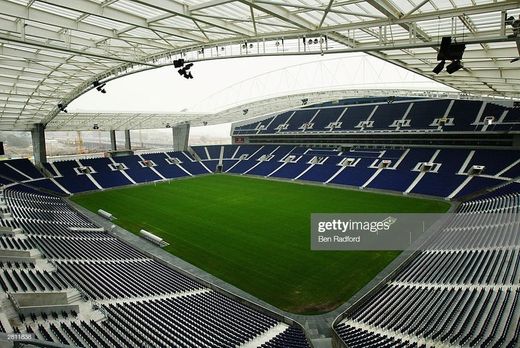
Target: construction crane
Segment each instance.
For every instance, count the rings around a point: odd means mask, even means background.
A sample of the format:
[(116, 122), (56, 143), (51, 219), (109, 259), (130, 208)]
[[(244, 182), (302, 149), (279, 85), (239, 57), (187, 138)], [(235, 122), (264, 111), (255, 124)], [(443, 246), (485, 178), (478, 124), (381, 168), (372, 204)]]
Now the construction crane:
[(76, 142), (77, 150), (77, 154), (82, 154), (86, 153), (84, 146), (84, 145), (81, 133), (80, 131), (76, 131), (77, 135)]

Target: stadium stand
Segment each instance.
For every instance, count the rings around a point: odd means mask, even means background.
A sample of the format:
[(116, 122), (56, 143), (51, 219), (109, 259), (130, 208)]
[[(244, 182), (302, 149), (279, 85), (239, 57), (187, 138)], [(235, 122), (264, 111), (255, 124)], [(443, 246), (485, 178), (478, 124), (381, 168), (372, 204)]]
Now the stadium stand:
[[(148, 345), (194, 347), (230, 347), (252, 342), (269, 347), (308, 347), (307, 339), (301, 328), (284, 322), (206, 286), (187, 276), (150, 258), (115, 238), (75, 211), (59, 197), (21, 185), (4, 186), (0, 199), (5, 202), (4, 212), (11, 212), (7, 224), (5, 217), (0, 221), (5, 226), (19, 227), (24, 231), (0, 237), (1, 250), (32, 250), (31, 262), (1, 261), (0, 285), (7, 294), (80, 290), (81, 298), (73, 298), (75, 303), (90, 304), (77, 310), (48, 311), (44, 309), (10, 319), (8, 323), (19, 323), (9, 328), (18, 333), (33, 333), (37, 339), (82, 347), (130, 347)], [(72, 163), (62, 164), (60, 168), (72, 168)], [(43, 258), (37, 259), (39, 253)]]
[[(458, 132), (499, 132), (520, 130), (520, 118), (518, 109), (504, 106), (492, 102), (468, 100), (455, 100), (443, 99), (435, 100), (427, 99), (399, 100), (389, 103), (385, 100), (368, 99), (356, 104), (350, 104), (344, 105), (341, 101), (336, 105), (313, 105), (300, 110), (289, 111), (269, 117), (263, 120), (237, 126), (233, 129), (234, 135), (263, 135), (285, 133), (331, 133), (354, 132)], [(492, 117), (492, 124), (486, 124), (485, 117)]]
[[(27, 179), (23, 168), (5, 171), (1, 177), (9, 182), (23, 178), (25, 183), (56, 192), (61, 193), (65, 190), (73, 193), (147, 182), (151, 182), (216, 172), (217, 164), (222, 161), (224, 172), (235, 174), (294, 180), (301, 180), (328, 184), (377, 189), (449, 198), (463, 197), (502, 184), (517, 180), (520, 168), (519, 161), (520, 151), (507, 149), (479, 149), (427, 148), (413, 147), (366, 149), (354, 147), (337, 150), (326, 150), (288, 145), (225, 145), (213, 147), (213, 153), (232, 156), (208, 160), (197, 161), (187, 153), (156, 153), (128, 156), (118, 160), (125, 166), (117, 169), (108, 158), (62, 161), (53, 163), (62, 175), (48, 179), (41, 177), (31, 180)], [(18, 160), (5, 161), (4, 168), (16, 168)], [(205, 153), (205, 147), (193, 146), (195, 153)], [(472, 170), (477, 167), (483, 167), (477, 173)], [(29, 172), (38, 171), (34, 168), (27, 167)], [(88, 168), (88, 173), (82, 172), (80, 168)]]
[[(390, 104), (384, 100), (364, 99), (354, 103), (325, 104), (287, 112), (234, 128), (233, 135), (247, 135), (252, 143), (190, 147), (187, 151), (141, 153), (119, 157), (80, 158), (46, 163), (42, 172), (26, 159), (1, 161), (0, 169), (2, 215), (0, 224), (17, 232), (0, 236), (0, 250), (30, 253), (27, 260), (1, 261), (0, 285), (6, 294), (53, 292), (66, 293), (77, 307), (51, 312), (35, 311), (7, 323), (0, 315), (2, 331), (33, 333), (37, 339), (86, 347), (136, 346), (140, 345), (229, 347), (247, 344), (263, 347), (309, 347), (309, 342), (301, 327), (208, 287), (200, 281), (154, 260), (108, 233), (70, 207), (61, 196), (78, 193), (208, 174), (221, 170), (230, 174), (386, 191), (463, 201), (454, 220), (380, 284), (340, 315), (333, 326), (336, 344), (349, 347), (428, 347), (437, 345), (516, 347), (519, 339), (520, 241), (518, 236), (520, 200), (520, 151), (507, 146), (487, 146), (439, 144), (359, 145), (323, 146), (294, 142), (254, 142), (265, 136), (284, 133), (304, 137), (308, 134), (363, 133), (396, 135), (403, 132), (442, 134), (509, 132), (520, 124), (517, 110), (492, 103), (476, 101), (403, 99)], [(500, 115), (492, 125), (484, 124), (483, 119), (488, 114)]]
[(114, 170), (108, 165), (113, 164), (109, 158), (90, 158), (88, 159), (82, 159), (79, 161), (82, 166), (86, 167), (90, 167), (94, 170), (91, 174), (93, 179), (102, 187), (104, 188), (121, 186), (133, 183), (127, 179), (121, 171), (117, 170)]
[[(498, 149), (492, 150), (462, 150), (450, 148), (441, 149), (433, 148), (414, 148), (367, 150), (351, 149), (340, 151), (297, 147), (286, 145), (275, 146), (243, 145), (223, 145), (225, 155), (233, 153), (234, 157), (223, 159), (229, 161), (223, 170), (229, 173), (286, 179), (312, 181), (322, 183), (388, 190), (451, 198), (466, 195), (513, 180), (517, 177), (515, 173), (519, 152), (515, 150)], [(473, 166), (485, 166), (484, 172), (470, 173)], [(433, 164), (433, 170), (423, 171), (420, 166), (425, 163)]]
[[(0, 348), (33, 347), (324, 348), (458, 347), (520, 348), (520, 0), (293, 0), (0, 0), (0, 313)], [(445, 222), (422, 236), (420, 248), (403, 250), (367, 250), (351, 253), (314, 250), (304, 231), (312, 213), (386, 210), (448, 212)], [(231, 121), (230, 145), (205, 144), (190, 147), (190, 138), (206, 142), (211, 131), (221, 132)], [(109, 213), (94, 215), (75, 204), (114, 211), (118, 221)], [(201, 176), (208, 177), (163, 185), (159, 184)], [(14, 158), (32, 152), (31, 160)], [(171, 145), (173, 151), (150, 148)], [(124, 231), (142, 229), (139, 236)]]
[(516, 193), (474, 200), (462, 204), (452, 221), (429, 241), (425, 249), (415, 254), (412, 260), (377, 289), (349, 309), (334, 325), (334, 329), (340, 339), (348, 346), (364, 346), (391, 342), (395, 344), (431, 346), (447, 345), (470, 346), (517, 347), (520, 329), (518, 300), (520, 296), (518, 285), (520, 281), (520, 240), (517, 232), (519, 225), (520, 194)]

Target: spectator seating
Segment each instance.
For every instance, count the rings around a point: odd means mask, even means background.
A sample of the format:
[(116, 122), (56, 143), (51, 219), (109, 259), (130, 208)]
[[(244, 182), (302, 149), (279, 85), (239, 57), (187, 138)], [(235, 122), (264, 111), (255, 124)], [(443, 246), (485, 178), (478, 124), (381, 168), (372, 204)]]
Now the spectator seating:
[[(329, 149), (307, 148), (285, 145), (225, 145), (223, 154), (231, 154), (230, 158), (223, 157), (224, 172), (243, 175), (251, 175), (292, 180), (300, 180), (331, 184), (393, 191), (449, 198), (459, 198), (519, 179), (517, 173), (520, 169), (520, 150), (489, 150), (485, 149), (431, 148), (375, 149), (365, 150), (353, 148), (342, 151)], [(476, 173), (472, 171), (473, 167), (484, 166), (484, 171)], [(423, 164), (433, 164), (429, 170), (423, 169)], [(213, 167), (215, 160), (203, 161), (199, 163), (210, 163)]]
[[(286, 324), (273, 316), (211, 289), (194, 278), (154, 260), (99, 228), (85, 217), (74, 210), (60, 198), (21, 184), (12, 184), (2, 190), (2, 194), (8, 209), (11, 213), (10, 223), (23, 229), (23, 234), (0, 236), (0, 249), (30, 251), (36, 248), (57, 270), (51, 271), (44, 268), (37, 262), (0, 262), (0, 287), (7, 293), (58, 291), (77, 288), (103, 315), (99, 317), (88, 317), (84, 312), (68, 311), (48, 313), (44, 311), (27, 315), (19, 315), (19, 325), (12, 321), (12, 333), (33, 333), (36, 339), (81, 347), (133, 347), (137, 346), (186, 347), (234, 347), (254, 341), (265, 347), (310, 347), (304, 332), (299, 326)], [(98, 166), (105, 161), (89, 161), (87, 165)], [(1, 219), (2, 225), (9, 225)], [(2, 324), (0, 331), (6, 331)], [(59, 168), (71, 168), (66, 165)]]
[(407, 346), (422, 344), (429, 346), (454, 345), (459, 346), (518, 347), (520, 324), (519, 318), (520, 278), (520, 238), (518, 234), (520, 223), (520, 192), (512, 194), (478, 199), (461, 204), (458, 212), (445, 227), (430, 239), (424, 250), (417, 251), (411, 260), (381, 286), (366, 296), (346, 312), (342, 319), (335, 323), (334, 330), (343, 343), (349, 347), (379, 346), (403, 344)]
[[(388, 190), (411, 194), (434, 196), (450, 199), (469, 196), (500, 185), (517, 182), (520, 175), (520, 151), (509, 149), (470, 149), (429, 147), (365, 149), (353, 147), (341, 150), (315, 148), (287, 145), (245, 145), (192, 146), (193, 151), (204, 160), (198, 161), (186, 152), (164, 152), (127, 156), (114, 159), (95, 158), (54, 162), (50, 168), (55, 168), (59, 175), (48, 179), (43, 177), (22, 180), (26, 185), (58, 193), (72, 193), (207, 174), (215, 172), (220, 163), (225, 173), (314, 182), (332, 185), (341, 185), (366, 189)], [(17, 181), (22, 175), (9, 168), (17, 166), (34, 176), (38, 172), (31, 162), (15, 160), (11, 166), (7, 160), (3, 167), (8, 169), (0, 178), (6, 186)], [(81, 172), (79, 168), (88, 168), (87, 173)], [(116, 163), (122, 164), (114, 170)], [(475, 172), (480, 166), (484, 170)]]
[[(315, 105), (289, 111), (237, 126), (233, 130), (233, 135), (263, 135), (309, 133), (333, 133), (358, 132), (371, 133), (392, 132), (396, 133), (424, 131), (434, 132), (504, 132), (520, 130), (520, 110), (504, 106), (494, 102), (466, 100), (430, 99), (409, 99), (403, 98), (390, 103), (380, 98), (371, 98), (356, 104), (339, 103), (334, 105), (330, 104)], [(492, 118), (493, 122), (489, 125), (485, 118)]]

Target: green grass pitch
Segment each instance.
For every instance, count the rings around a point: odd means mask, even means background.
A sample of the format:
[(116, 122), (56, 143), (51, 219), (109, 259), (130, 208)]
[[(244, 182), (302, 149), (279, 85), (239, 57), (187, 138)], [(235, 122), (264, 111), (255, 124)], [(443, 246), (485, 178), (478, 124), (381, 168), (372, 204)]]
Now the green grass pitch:
[(226, 175), (210, 175), (158, 184), (138, 186), (74, 196), (72, 200), (93, 211), (104, 209), (117, 217), (117, 224), (134, 233), (144, 228), (171, 243), (165, 250), (277, 307), (290, 312), (304, 314), (317, 314), (332, 310), (350, 298), (397, 256), (400, 252), (314, 251), (310, 250), (310, 213), (417, 212), (445, 212), (450, 206), (445, 202), (325, 187)]

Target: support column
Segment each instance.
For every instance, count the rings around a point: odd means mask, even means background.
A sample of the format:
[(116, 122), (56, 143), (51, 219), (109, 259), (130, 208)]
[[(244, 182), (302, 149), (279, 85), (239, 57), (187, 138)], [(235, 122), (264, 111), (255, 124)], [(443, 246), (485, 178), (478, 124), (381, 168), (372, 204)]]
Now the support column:
[(35, 165), (39, 168), (43, 168), (43, 164), (47, 162), (46, 154), (45, 131), (45, 126), (40, 123), (34, 125), (34, 127), (31, 131), (33, 150), (33, 156)]
[(127, 150), (131, 150), (131, 143), (130, 130), (125, 130), (125, 149)]
[(183, 124), (177, 125), (173, 127), (172, 126), (173, 142), (173, 150), (176, 151), (186, 151), (188, 148), (190, 125), (189, 123), (185, 123)]
[(115, 130), (110, 130), (110, 135), (111, 151), (115, 151), (117, 150), (116, 139), (116, 135)]

